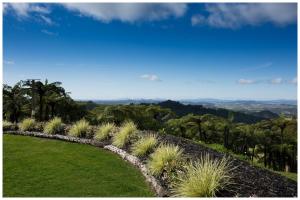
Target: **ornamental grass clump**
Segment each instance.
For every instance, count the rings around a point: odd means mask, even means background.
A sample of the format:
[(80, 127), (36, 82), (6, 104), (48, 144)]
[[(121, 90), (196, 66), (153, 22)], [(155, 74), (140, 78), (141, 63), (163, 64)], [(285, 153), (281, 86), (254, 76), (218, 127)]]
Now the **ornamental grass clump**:
[(153, 150), (153, 148), (157, 145), (158, 141), (156, 136), (152, 134), (148, 134), (150, 135), (144, 136), (137, 141), (133, 144), (131, 150), (132, 150), (132, 154), (136, 156), (144, 156), (148, 153)]
[(105, 123), (107, 124), (102, 124), (97, 131), (94, 136), (94, 139), (99, 141), (103, 140), (108, 139), (111, 134), (116, 130), (116, 127), (114, 123)]
[(36, 122), (35, 119), (29, 118), (25, 119), (19, 124), (19, 129), (22, 131), (29, 131), (34, 130), (35, 126), (36, 126)]
[(90, 129), (90, 127), (89, 122), (88, 122), (84, 119), (82, 119), (76, 122), (76, 123), (72, 125), (71, 129), (69, 130), (69, 134), (70, 136), (81, 137), (86, 137), (86, 136), (88, 133)]
[(3, 123), (3, 130), (7, 130), (14, 124), (8, 121), (4, 120)]
[(150, 155), (150, 158), (148, 162), (148, 167), (150, 171), (153, 175), (157, 176), (163, 173), (163, 171), (170, 172), (178, 166), (182, 160), (182, 158), (183, 150), (177, 146), (176, 146), (172, 144), (164, 144), (160, 146)]
[(179, 197), (211, 197), (215, 196), (216, 192), (223, 189), (231, 183), (230, 167), (230, 163), (227, 158), (223, 157), (222, 159), (214, 159), (209, 156), (209, 154), (203, 156), (193, 164), (192, 162), (185, 167), (186, 168), (185, 173), (179, 174), (177, 180), (174, 184), (172, 191), (174, 196)]
[(61, 118), (56, 117), (54, 118), (48, 122), (46, 124), (44, 128), (44, 132), (48, 134), (56, 134), (62, 131), (63, 129), (63, 124)]
[(121, 127), (119, 133), (118, 133), (113, 136), (113, 140), (112, 144), (120, 148), (122, 148), (129, 140), (129, 139), (137, 133), (137, 128), (135, 124), (133, 122), (129, 121), (130, 122), (125, 122)]

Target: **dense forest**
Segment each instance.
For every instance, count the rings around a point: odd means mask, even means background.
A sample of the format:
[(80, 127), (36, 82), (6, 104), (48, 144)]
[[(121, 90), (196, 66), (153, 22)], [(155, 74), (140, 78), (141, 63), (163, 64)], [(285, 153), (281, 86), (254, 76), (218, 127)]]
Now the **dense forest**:
[(265, 117), (249, 115), (241, 112), (235, 112), (224, 109), (209, 109), (202, 106), (196, 106), (183, 105), (177, 102), (168, 101), (157, 104), (121, 105), (99, 105), (92, 102), (82, 102), (74, 101), (62, 86), (62, 82), (50, 82), (30, 79), (19, 82), (13, 86), (3, 85), (3, 119), (12, 122), (17, 123), (26, 118), (34, 118), (39, 121), (46, 121), (54, 117), (59, 117), (66, 123), (72, 123), (84, 118), (94, 125), (99, 125), (105, 122), (112, 122), (119, 125), (126, 121), (130, 120), (136, 123), (139, 129), (157, 131), (161, 134), (170, 134), (190, 139), (203, 144), (214, 144), (219, 145), (236, 154), (241, 155), (251, 162), (259, 163), (274, 170), (282, 171), (297, 172), (297, 119), (283, 116), (279, 116), (273, 115), (270, 119)]

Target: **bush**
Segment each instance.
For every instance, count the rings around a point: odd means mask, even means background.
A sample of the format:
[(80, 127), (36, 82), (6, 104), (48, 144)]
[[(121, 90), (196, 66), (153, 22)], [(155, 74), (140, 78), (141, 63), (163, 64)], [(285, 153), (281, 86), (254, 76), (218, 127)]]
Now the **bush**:
[(86, 136), (88, 133), (90, 129), (90, 127), (89, 122), (88, 122), (84, 119), (80, 119), (82, 120), (78, 121), (74, 124), (72, 126), (69, 131), (69, 135), (71, 136), (80, 137), (86, 137)]
[(180, 162), (182, 158), (182, 156), (183, 150), (181, 149), (177, 146), (170, 144), (164, 144), (160, 146), (150, 155), (150, 159), (148, 162), (148, 167), (151, 173), (156, 176), (161, 174), (164, 170), (168, 172), (169, 172), (176, 168), (177, 166)]
[(3, 123), (3, 130), (10, 130), (13, 125), (14, 124), (8, 121), (4, 120)]
[(102, 140), (107, 139), (110, 135), (110, 133), (114, 132), (116, 128), (115, 124), (113, 123), (105, 123), (107, 124), (102, 124), (94, 136), (94, 139), (97, 140), (101, 141)]
[(25, 131), (30, 131), (34, 130), (35, 126), (36, 126), (36, 122), (35, 119), (29, 118), (25, 119), (19, 124), (19, 126), (20, 130)]
[(61, 132), (63, 130), (63, 126), (61, 118), (56, 117), (54, 118), (48, 122), (46, 124), (44, 128), (44, 132), (48, 134), (55, 134)]
[(216, 159), (212, 159), (207, 153), (206, 155), (201, 157), (199, 161), (190, 164), (186, 166), (186, 171), (178, 176), (178, 180), (175, 183), (172, 190), (174, 196), (185, 197), (214, 197), (217, 191), (223, 189), (231, 183), (230, 168), (229, 169), (230, 163), (227, 158), (224, 157), (220, 160)]
[(137, 130), (137, 129), (136, 125), (132, 122), (126, 122), (121, 126), (120, 131), (120, 132), (114, 135), (113, 138), (113, 142), (112, 144), (120, 148), (121, 148), (129, 141), (130, 137), (131, 137), (136, 134)]
[(150, 134), (146, 136), (144, 136), (135, 143), (132, 146), (132, 154), (138, 156), (143, 156), (150, 152), (156, 145), (158, 143), (156, 135)]

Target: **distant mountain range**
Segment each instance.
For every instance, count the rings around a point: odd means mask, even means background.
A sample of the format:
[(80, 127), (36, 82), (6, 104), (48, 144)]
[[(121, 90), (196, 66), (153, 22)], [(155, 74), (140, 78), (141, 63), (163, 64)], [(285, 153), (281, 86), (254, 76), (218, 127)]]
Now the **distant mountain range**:
[(192, 113), (198, 115), (211, 114), (219, 117), (228, 118), (230, 113), (232, 114), (234, 118), (234, 122), (241, 123), (255, 123), (265, 119), (275, 118), (279, 116), (278, 115), (269, 111), (265, 111), (253, 113), (253, 114), (236, 111), (232, 111), (228, 109), (218, 108), (208, 108), (201, 105), (185, 105), (179, 102), (169, 100), (162, 102), (158, 103), (158, 105), (164, 108), (169, 108), (179, 116), (183, 116)]
[[(219, 109), (225, 109), (243, 113), (249, 115), (256, 117), (269, 118), (273, 118), (281, 114), (289, 116), (297, 116), (297, 100), (284, 100), (286, 99), (280, 100), (281, 99), (275, 100), (233, 100), (211, 99), (184, 99), (182, 100), (178, 100), (177, 102), (183, 105), (190, 105), (199, 106), (203, 108), (212, 109), (214, 110)], [(159, 104), (168, 100), (163, 99), (120, 99), (118, 100), (93, 100), (94, 103), (98, 104), (115, 105), (120, 104), (124, 105), (133, 104)], [(253, 120), (256, 121), (256, 119)]]
[[(293, 105), (297, 105), (297, 100), (278, 99), (276, 100), (225, 100), (221, 99), (203, 98), (204, 99), (198, 98), (200, 99), (187, 99), (175, 100), (184, 104), (191, 104), (195, 105), (208, 104), (280, 104)], [(118, 99), (112, 100), (91, 100), (94, 102), (100, 104), (129, 104), (134, 103), (132, 104), (149, 103), (157, 103), (168, 100), (169, 99)], [(88, 101), (86, 100), (80, 100), (83, 101)]]

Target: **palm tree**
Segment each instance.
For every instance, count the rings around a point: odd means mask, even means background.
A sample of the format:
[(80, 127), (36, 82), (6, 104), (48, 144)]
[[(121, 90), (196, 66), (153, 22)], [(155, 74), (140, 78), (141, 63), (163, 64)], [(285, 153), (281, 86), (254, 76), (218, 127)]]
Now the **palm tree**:
[(48, 120), (49, 116), (49, 109), (50, 107), (51, 117), (52, 118), (54, 117), (55, 107), (58, 103), (62, 101), (62, 99), (66, 98), (67, 97), (67, 93), (65, 92), (64, 88), (58, 86), (62, 83), (56, 82), (56, 84), (49, 84), (45, 95), (45, 102), (46, 106), (45, 115), (45, 120)]
[(229, 140), (230, 128), (231, 130), (233, 126), (234, 116), (233, 112), (229, 112), (228, 115), (228, 119), (223, 121), (224, 125), (223, 123), (224, 129), (224, 146), (225, 148), (229, 148)]
[(188, 121), (187, 126), (191, 128), (195, 127), (197, 130), (199, 139), (205, 142), (206, 144), (207, 140), (207, 136), (205, 131), (203, 131), (202, 124), (202, 116), (188, 115)]
[(23, 87), (26, 94), (30, 96), (31, 96), (31, 118), (35, 118), (36, 108), (36, 100), (37, 102), (36, 95), (36, 81), (38, 81), (41, 79), (28, 79), (24, 81), (21, 81)]
[(35, 84), (35, 88), (36, 92), (38, 95), (39, 99), (38, 104), (39, 102), (39, 120), (42, 121), (43, 119), (43, 113), (44, 99), (46, 96), (48, 94), (52, 92), (62, 91), (63, 89), (61, 86), (60, 88), (61, 82), (56, 82), (48, 83), (48, 81), (46, 78), (45, 83), (43, 83), (40, 81), (36, 82)]
[(10, 121), (15, 122), (17, 123), (22, 112), (22, 107), (27, 103), (24, 95), (24, 91), (21, 86), (21, 83), (19, 82), (13, 87), (9, 87), (11, 86), (5, 85), (3, 87), (3, 99), (4, 101), (3, 106), (3, 110), (5, 114)]

